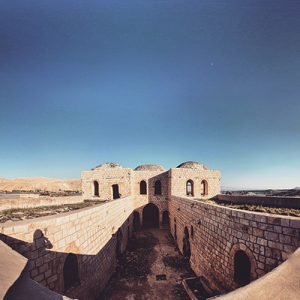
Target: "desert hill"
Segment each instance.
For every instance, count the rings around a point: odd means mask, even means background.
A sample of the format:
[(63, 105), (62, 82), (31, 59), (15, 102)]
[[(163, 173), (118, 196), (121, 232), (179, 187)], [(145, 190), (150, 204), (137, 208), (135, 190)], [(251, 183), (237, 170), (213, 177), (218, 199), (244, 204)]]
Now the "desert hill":
[(10, 191), (14, 190), (29, 191), (47, 191), (51, 192), (68, 191), (81, 191), (81, 179), (55, 179), (49, 178), (39, 177), (37, 178), (18, 178), (12, 179), (0, 178), (0, 191)]

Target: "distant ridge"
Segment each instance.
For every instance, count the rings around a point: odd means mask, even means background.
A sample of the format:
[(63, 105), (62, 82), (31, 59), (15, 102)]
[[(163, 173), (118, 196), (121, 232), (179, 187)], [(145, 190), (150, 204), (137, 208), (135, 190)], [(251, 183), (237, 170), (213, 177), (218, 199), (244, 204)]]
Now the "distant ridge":
[(34, 178), (18, 178), (12, 179), (0, 178), (0, 191), (11, 191), (15, 190), (24, 191), (38, 191), (36, 190), (43, 191), (55, 192), (62, 191), (81, 191), (81, 179), (59, 179), (40, 177)]

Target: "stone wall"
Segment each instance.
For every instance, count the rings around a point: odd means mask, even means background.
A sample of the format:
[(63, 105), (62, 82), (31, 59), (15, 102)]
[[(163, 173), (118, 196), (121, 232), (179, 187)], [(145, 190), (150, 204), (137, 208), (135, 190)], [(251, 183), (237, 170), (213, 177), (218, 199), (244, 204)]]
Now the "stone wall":
[(299, 218), (258, 213), (227, 208), (222, 206), (214, 205), (187, 198), (172, 196), (169, 203), (169, 207), (172, 235), (177, 237), (177, 241), (180, 251), (183, 251), (183, 241), (185, 226), (188, 230), (191, 250), (191, 265), (196, 274), (205, 276), (213, 286), (221, 291), (229, 291), (239, 286), (234, 280), (234, 256), (236, 251), (240, 250), (244, 251), (251, 261), (251, 281), (270, 271), (281, 263), (300, 246), (300, 220)]
[(219, 194), (216, 198), (217, 200), (236, 204), (242, 204), (261, 205), (265, 206), (278, 207), (291, 208), (300, 209), (300, 197), (293, 197), (271, 196), (263, 196), (241, 195), (227, 195)]
[(79, 203), (83, 201), (83, 200), (82, 196), (68, 196), (56, 197), (40, 196), (34, 197), (25, 197), (27, 198), (20, 197), (5, 199), (0, 199), (0, 211), (10, 209), (14, 209), (18, 208), (20, 209), (25, 208), (29, 208), (45, 206), (49, 206), (66, 204)]
[[(199, 198), (208, 199), (220, 194), (220, 171), (217, 170), (201, 169), (177, 168), (173, 168), (169, 170), (169, 176), (170, 184), (169, 194), (173, 195), (186, 197), (186, 184), (188, 180), (193, 180), (194, 197)], [(207, 195), (202, 195), (202, 187), (201, 182), (206, 179), (208, 186), (208, 191)]]
[[(104, 166), (94, 170), (82, 172), (81, 176), (82, 180), (82, 190), (84, 199), (91, 199), (95, 198), (103, 200), (113, 200), (112, 185), (117, 184), (119, 187), (119, 192), (123, 198), (131, 195), (131, 174), (132, 170), (127, 168), (119, 167), (108, 168)], [(99, 197), (94, 197), (94, 181), (97, 181), (99, 185)]]
[[(141, 224), (143, 221), (143, 209), (146, 204), (151, 203), (155, 204), (159, 210), (159, 223), (162, 224), (162, 215), (164, 211), (168, 210), (168, 172), (156, 171), (133, 171), (132, 178), (132, 192), (137, 200), (144, 204), (144, 205), (136, 209), (137, 213), (138, 211), (140, 215)], [(140, 195), (140, 183), (143, 179), (147, 184), (147, 195)], [(160, 179), (161, 185), (161, 195), (155, 195), (154, 191), (155, 182)]]
[[(115, 268), (116, 254), (124, 251), (129, 237), (132, 233), (132, 211), (143, 204), (137, 199), (127, 197), (95, 206), (57, 215), (16, 222), (5, 223), (0, 227), (1, 239), (15, 250), (29, 259), (29, 269), (31, 278), (43, 285), (57, 292), (74, 298), (85, 299), (94, 299), (106, 285)], [(65, 291), (64, 287), (63, 268), (68, 253), (76, 253), (78, 263), (80, 285)]]

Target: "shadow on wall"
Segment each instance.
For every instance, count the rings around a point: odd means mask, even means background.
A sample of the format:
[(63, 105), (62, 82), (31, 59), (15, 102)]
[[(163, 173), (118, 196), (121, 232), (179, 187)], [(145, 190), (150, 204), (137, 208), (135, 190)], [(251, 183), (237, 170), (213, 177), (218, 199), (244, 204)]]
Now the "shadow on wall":
[[(52, 251), (53, 246), (51, 242), (45, 235), (42, 230), (38, 229), (34, 232), (32, 243), (22, 241), (0, 233), (0, 239), (14, 250), (28, 259), (27, 265), (23, 272), (28, 274), (32, 279), (47, 288), (60, 294), (64, 294), (71, 298), (88, 299), (92, 299), (98, 297), (102, 290), (103, 290), (115, 269), (117, 257), (125, 251), (130, 233), (130, 224), (129, 217), (118, 230), (98, 253), (94, 255), (89, 255)], [(9, 289), (4, 300), (27, 299), (24, 295), (20, 298), (16, 296), (20, 287), (17, 282)], [(55, 299), (63, 299), (61, 298), (52, 298)]]

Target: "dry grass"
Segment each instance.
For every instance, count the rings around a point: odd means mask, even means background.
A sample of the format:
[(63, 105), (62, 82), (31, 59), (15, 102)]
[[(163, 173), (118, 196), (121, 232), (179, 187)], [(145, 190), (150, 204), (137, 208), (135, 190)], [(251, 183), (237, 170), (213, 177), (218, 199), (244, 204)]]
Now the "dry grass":
[(0, 211), (0, 224), (10, 220), (13, 221), (17, 221), (27, 219), (32, 219), (38, 217), (58, 214), (83, 208), (92, 206), (98, 204), (105, 203), (102, 201), (86, 201), (78, 203), (70, 204), (66, 204), (51, 206), (45, 206), (30, 208), (19, 208), (11, 209)]
[(249, 211), (266, 213), (273, 214), (284, 215), (291, 216), (300, 217), (300, 209), (287, 208), (283, 207), (275, 207), (259, 205), (247, 204), (238, 204), (230, 202), (227, 202), (215, 200), (209, 199), (211, 200), (206, 200), (200, 199), (201, 201), (208, 202), (231, 208)]

